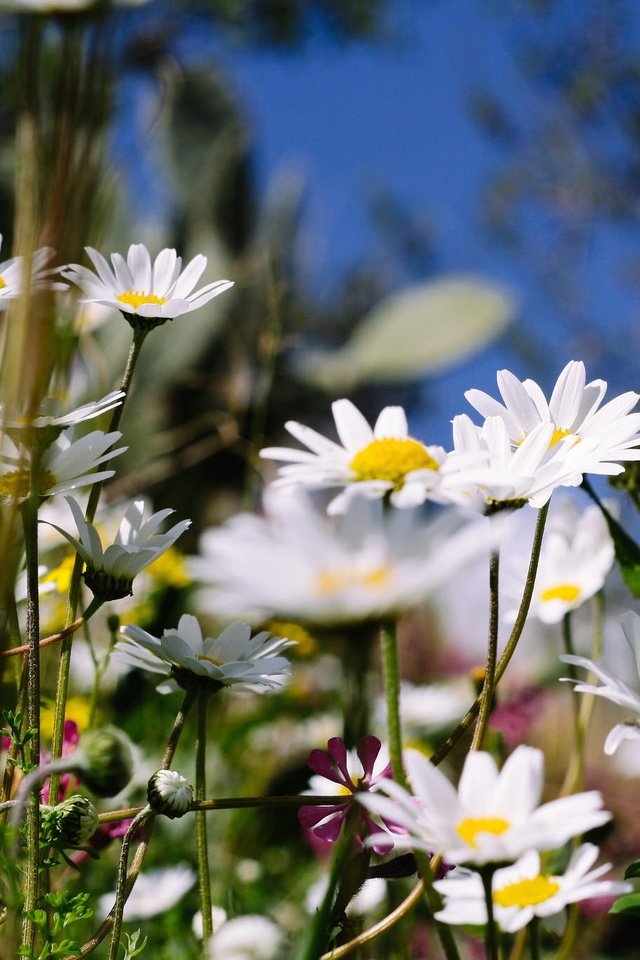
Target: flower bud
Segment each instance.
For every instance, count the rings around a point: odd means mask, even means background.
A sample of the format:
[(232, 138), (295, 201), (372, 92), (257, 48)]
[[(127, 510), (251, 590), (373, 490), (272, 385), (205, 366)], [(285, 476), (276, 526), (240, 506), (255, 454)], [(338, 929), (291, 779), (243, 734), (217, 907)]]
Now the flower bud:
[(96, 831), (98, 826), (98, 814), (95, 807), (89, 798), (76, 793), (55, 807), (51, 814), (51, 841), (54, 845), (62, 847), (79, 847), (85, 844), (93, 835)]
[(190, 808), (193, 798), (193, 789), (185, 777), (176, 771), (160, 769), (148, 781), (147, 796), (149, 804), (155, 812), (163, 814), (172, 819), (183, 816)]
[(82, 735), (78, 748), (78, 770), (85, 785), (98, 796), (109, 797), (118, 794), (130, 781), (133, 771), (133, 757), (129, 740), (123, 732), (111, 725), (87, 731)]

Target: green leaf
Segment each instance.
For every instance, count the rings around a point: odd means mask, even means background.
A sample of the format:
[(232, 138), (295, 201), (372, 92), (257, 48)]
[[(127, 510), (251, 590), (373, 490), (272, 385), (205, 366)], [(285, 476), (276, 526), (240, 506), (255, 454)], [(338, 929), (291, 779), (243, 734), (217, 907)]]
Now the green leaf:
[(640, 891), (634, 893), (626, 894), (617, 899), (610, 908), (609, 914), (619, 914), (630, 913), (636, 915), (640, 915)]
[(300, 357), (299, 372), (302, 377), (328, 390), (339, 388), (345, 391), (360, 383), (377, 382), (407, 382), (433, 372), (438, 372), (466, 358), (487, 344), (503, 331), (514, 315), (515, 304), (503, 288), (479, 278), (461, 277), (447, 277), (415, 285), (382, 300), (358, 325), (346, 345), (335, 351), (310, 351)]
[(640, 860), (636, 860), (629, 865), (626, 870), (624, 876), (625, 879), (631, 879), (640, 877)]
[(636, 598), (640, 598), (640, 547), (629, 535), (626, 531), (601, 502), (586, 479), (582, 483), (585, 490), (598, 506), (604, 517), (614, 544), (615, 556), (626, 584), (632, 594)]

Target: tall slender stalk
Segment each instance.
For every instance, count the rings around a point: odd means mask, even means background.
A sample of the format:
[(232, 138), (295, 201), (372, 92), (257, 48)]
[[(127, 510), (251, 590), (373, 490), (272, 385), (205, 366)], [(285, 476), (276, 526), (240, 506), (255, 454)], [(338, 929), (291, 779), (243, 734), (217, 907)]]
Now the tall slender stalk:
[(489, 633), (485, 671), (482, 689), (480, 695), (479, 711), (471, 746), (471, 750), (478, 750), (482, 748), (487, 726), (493, 703), (495, 687), (498, 641), (499, 617), (499, 550), (493, 550), (491, 554), (489, 576), (490, 596)]
[(126, 887), (128, 856), (130, 845), (134, 834), (140, 826), (151, 814), (151, 808), (147, 804), (136, 816), (130, 824), (122, 841), (118, 868), (115, 903), (112, 909), (113, 924), (108, 956), (107, 960), (117, 960), (119, 951), (124, 909), (126, 902)]
[(499, 960), (498, 955), (498, 946), (497, 929), (494, 916), (493, 897), (492, 891), (493, 879), (495, 868), (490, 863), (479, 870), (483, 886), (487, 911), (487, 921), (485, 931), (486, 960)]
[[(207, 819), (205, 810), (198, 810), (195, 815), (196, 819), (196, 843), (198, 874), (198, 886), (203, 924), (202, 953), (203, 960), (209, 960), (209, 941), (213, 933), (212, 918), (212, 908), (207, 837)], [(206, 751), (208, 694), (198, 696), (197, 707), (197, 729), (195, 783), (195, 800), (204, 800), (206, 796)]]
[(396, 625), (385, 621), (381, 626), (380, 633), (384, 682), (387, 713), (387, 727), (388, 745), (394, 780), (403, 786), (408, 787), (404, 770), (402, 756), (402, 736), (400, 706), (400, 675)]
[[(31, 477), (31, 493), (23, 505), (23, 515), (27, 581), (27, 608), (26, 633), (28, 645), (26, 675), (27, 725), (34, 733), (28, 744), (29, 765), (32, 770), (39, 766), (40, 752), (40, 670), (39, 615), (38, 540), (37, 528), (39, 499), (38, 494), (40, 464), (38, 451), (34, 450), (32, 454)], [(23, 926), (22, 930), (23, 942), (32, 950), (35, 942), (35, 924), (26, 914), (36, 909), (39, 891), (39, 798), (34, 790), (28, 801), (26, 824), (26, 850)]]
[[(521, 601), (511, 633), (504, 650), (496, 665), (495, 678), (495, 685), (499, 682), (507, 668), (516, 649), (526, 621), (533, 593), (546, 521), (549, 507), (549, 502), (540, 509), (536, 525), (526, 580)], [(441, 763), (468, 729), (478, 713), (480, 706), (479, 696), (452, 732), (430, 758), (431, 762), (435, 765)]]

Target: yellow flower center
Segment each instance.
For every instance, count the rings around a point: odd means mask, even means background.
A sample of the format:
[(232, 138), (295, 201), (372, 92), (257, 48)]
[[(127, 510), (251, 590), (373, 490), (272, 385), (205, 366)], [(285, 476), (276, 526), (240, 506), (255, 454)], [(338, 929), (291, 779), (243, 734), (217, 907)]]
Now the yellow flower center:
[(461, 821), (456, 827), (456, 831), (461, 838), (470, 846), (475, 850), (478, 846), (476, 838), (479, 833), (488, 833), (498, 836), (505, 832), (510, 826), (509, 822), (501, 818), (482, 817), (480, 818), (468, 818)]
[(118, 295), (116, 299), (120, 302), (125, 304), (135, 309), (139, 308), (142, 305), (148, 304), (161, 305), (167, 302), (167, 298), (157, 296), (153, 294), (149, 294), (138, 291), (125, 291)]
[(358, 480), (362, 481), (375, 480), (391, 481), (395, 489), (400, 489), (403, 485), (405, 477), (410, 472), (421, 469), (438, 470), (439, 466), (437, 462), (420, 442), (411, 438), (388, 438), (374, 440), (355, 455), (349, 465)]
[(205, 655), (197, 655), (196, 659), (200, 661), (206, 661), (211, 663), (219, 667), (223, 665), (223, 662), (212, 657)]
[(6, 287), (6, 283), (3, 277), (0, 274), (0, 289), (2, 289)]
[(568, 429), (562, 429), (556, 428), (553, 433), (550, 440), (549, 445), (549, 450), (554, 446), (561, 440), (573, 432)]
[[(21, 500), (28, 496), (30, 491), (30, 472), (26, 469), (18, 469), (20, 470), (8, 471), (0, 476), (0, 498), (15, 500)], [(44, 470), (42, 477), (42, 482), (41, 489), (45, 491), (56, 483), (56, 477), (49, 471)]]
[(575, 584), (566, 583), (557, 585), (549, 588), (541, 592), (540, 597), (541, 601), (546, 602), (554, 600), (559, 600), (570, 603), (578, 599), (581, 593), (581, 588)]
[(385, 565), (365, 571), (356, 571), (348, 569), (328, 570), (322, 571), (317, 577), (315, 583), (315, 592), (320, 595), (327, 595), (337, 593), (345, 589), (361, 587), (374, 590), (386, 586), (391, 578), (391, 569)]
[(518, 907), (522, 908), (535, 905), (544, 902), (549, 899), (560, 889), (560, 885), (548, 876), (539, 874), (535, 877), (524, 879), (508, 885), (499, 890), (493, 892), (493, 899), (496, 904), (502, 907)]

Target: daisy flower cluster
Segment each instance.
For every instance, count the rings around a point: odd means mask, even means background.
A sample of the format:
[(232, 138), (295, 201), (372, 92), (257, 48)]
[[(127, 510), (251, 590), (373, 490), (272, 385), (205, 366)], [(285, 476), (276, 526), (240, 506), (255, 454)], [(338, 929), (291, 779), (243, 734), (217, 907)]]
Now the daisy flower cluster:
[[(539, 384), (502, 369), (497, 376), (498, 398), (473, 388), (465, 396), (473, 412), (455, 415), (448, 448), (414, 432), (401, 406), (385, 406), (371, 422), (348, 397), (333, 401), (331, 437), (295, 419), (284, 424), (295, 445), (266, 445), (261, 451), (267, 481), (259, 510), (240, 512), (200, 533), (197, 555), (187, 559), (191, 585), (137, 622), (126, 602), (151, 568), (167, 558), (192, 524), (169, 507), (155, 511), (142, 496), (100, 507), (103, 484), (114, 477), (126, 448), (120, 426), (139, 352), (153, 329), (204, 308), (234, 285), (225, 278), (201, 283), (208, 263), (200, 253), (186, 263), (169, 247), (152, 256), (142, 243), (107, 256), (87, 246), (87, 262), (52, 268), (53, 250), (37, 250), (30, 259), (30, 288), (91, 304), (119, 312), (130, 327), (131, 353), (122, 385), (96, 400), (55, 396), (25, 409), (0, 406), (0, 506), (8, 506), (7, 555), (20, 519), (25, 526), (25, 557), (14, 561), (21, 590), (6, 629), (26, 636), (0, 652), (1, 661), (23, 655), (27, 729), (20, 710), (5, 712), (7, 764), (0, 807), (30, 826), (24, 928), (35, 945), (40, 847), (28, 791), (55, 798), (70, 769), (62, 738), (73, 640), (82, 626), (94, 683), (79, 756), (92, 760), (82, 787), (100, 797), (113, 797), (111, 773), (123, 769), (147, 804), (105, 813), (125, 821), (116, 889), (98, 902), (103, 921), (96, 936), (111, 936), (110, 958), (120, 951), (123, 919), (152, 917), (187, 900), (196, 885), (200, 896), (202, 955), (246, 956), (244, 932), (264, 930), (264, 957), (284, 950), (280, 923), (244, 913), (215, 929), (206, 820), (216, 808), (287, 806), (314, 851), (335, 858), (309, 929), (301, 957), (320, 957), (348, 935), (347, 910), (365, 881), (421, 876), (441, 935), (443, 925), (484, 927), (488, 960), (497, 960), (495, 927), (508, 937), (529, 926), (533, 957), (537, 924), (587, 899), (623, 897), (633, 889), (601, 857), (590, 833), (609, 825), (614, 815), (604, 789), (586, 789), (582, 753), (568, 772), (559, 794), (552, 798), (542, 750), (501, 737), (489, 720), (505, 703), (498, 688), (527, 621), (539, 620), (550, 634), (562, 623), (569, 687), (547, 681), (576, 699), (574, 731), (576, 757), (587, 740), (588, 711), (579, 696), (605, 699), (631, 713), (605, 739), (604, 752), (612, 755), (624, 741), (640, 740), (640, 692), (626, 677), (572, 641), (573, 612), (596, 603), (617, 560), (639, 566), (614, 506), (601, 503), (587, 481), (590, 475), (617, 476), (640, 457), (640, 416), (634, 391), (607, 400), (604, 380), (588, 381), (584, 364), (573, 360), (561, 371), (548, 399)], [(121, 731), (95, 723), (108, 669), (115, 669), (133, 705), (152, 697), (158, 721), (170, 699), (157, 698), (135, 671), (152, 677), (160, 694), (180, 694), (178, 712), (153, 766), (129, 747)], [(489, 643), (483, 670), (467, 671), (473, 631), (487, 628), (473, 612), (471, 591), (454, 589), (468, 644), (462, 652), (441, 641), (436, 602), (472, 564), (489, 565)], [(135, 897), (126, 906), (143, 854), (127, 876), (129, 849), (146, 819), (144, 845), (155, 830), (182, 829), (195, 820), (197, 873), (187, 862), (169, 872), (154, 868), (142, 874)], [(35, 544), (47, 542), (47, 550), (72, 551), (64, 625), (47, 637), (40, 627), (39, 606), (46, 575)], [(39, 749), (40, 650), (61, 642), (60, 653), (50, 757)], [(250, 774), (265, 796), (228, 796), (229, 785), (241, 785), (247, 745), (275, 743), (283, 710), (297, 733), (282, 751), (264, 749)], [(89, 798), (73, 796), (64, 846), (86, 855), (100, 817)], [(0, 307), (24, 294), (26, 260), (17, 257), (0, 264)], [(640, 616), (629, 611), (621, 622), (636, 672), (640, 670)], [(173, 763), (192, 708), (197, 715), (194, 751), (182, 749), (189, 775)], [(310, 748), (308, 790), (279, 797), (279, 774), (303, 787), (303, 758)], [(455, 788), (448, 771), (467, 731), (472, 741)], [(580, 512), (568, 493), (583, 484), (595, 501)], [(298, 636), (312, 653), (305, 665), (288, 659)], [(246, 853), (245, 875), (256, 877), (269, 867)], [(412, 730), (412, 748), (404, 749), (402, 723)], [(273, 723), (271, 741), (251, 727)], [(298, 770), (273, 771), (285, 756)], [(434, 881), (428, 861), (435, 856), (442, 865)], [(88, 623), (105, 603), (110, 615)], [(215, 694), (215, 723), (205, 711)], [(498, 557), (510, 560), (501, 576)]]
[(585, 365), (579, 361), (569, 363), (559, 376), (548, 404), (540, 387), (532, 381), (520, 381), (508, 371), (499, 371), (498, 382), (504, 405), (479, 391), (469, 391), (465, 396), (485, 420), (479, 426), (465, 413), (453, 419), (453, 449), (447, 452), (410, 435), (406, 415), (400, 407), (385, 407), (372, 428), (353, 404), (344, 398), (331, 405), (339, 444), (295, 421), (285, 423), (286, 430), (307, 449), (268, 446), (260, 453), (266, 458), (284, 462), (275, 483), (287, 487), (302, 485), (313, 489), (340, 488), (329, 506), (329, 513), (342, 512), (353, 497), (384, 498), (397, 507), (415, 506), (427, 500), (474, 505), (490, 508), (528, 503), (536, 508), (545, 504), (558, 486), (578, 486), (586, 473), (614, 475), (623, 472), (622, 462), (640, 460), (640, 413), (632, 413), (640, 395), (631, 391), (601, 406), (606, 388), (605, 381), (586, 382)]

